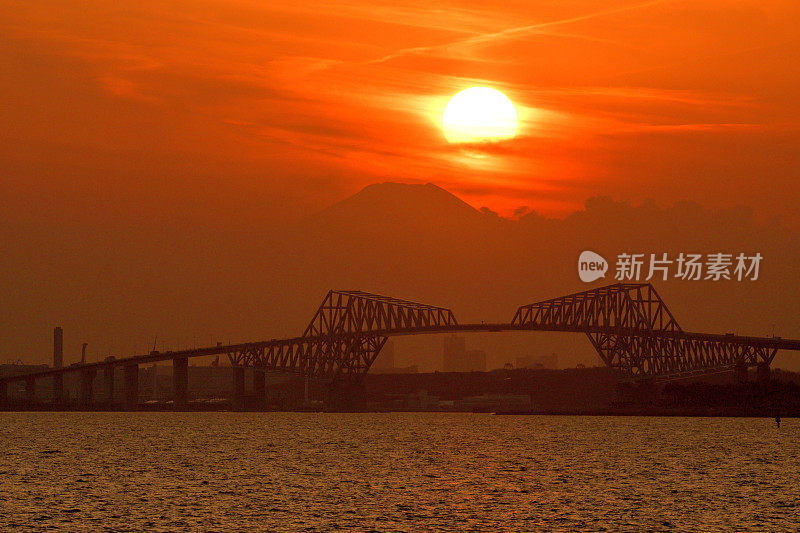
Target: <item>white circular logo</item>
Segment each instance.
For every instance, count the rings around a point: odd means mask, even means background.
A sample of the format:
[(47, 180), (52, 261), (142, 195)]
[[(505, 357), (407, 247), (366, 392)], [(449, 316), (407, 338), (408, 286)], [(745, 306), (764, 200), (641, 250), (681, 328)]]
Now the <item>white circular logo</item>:
[(592, 251), (587, 250), (581, 253), (578, 260), (578, 271), (580, 279), (584, 282), (591, 282), (604, 277), (608, 269), (608, 262), (600, 255)]

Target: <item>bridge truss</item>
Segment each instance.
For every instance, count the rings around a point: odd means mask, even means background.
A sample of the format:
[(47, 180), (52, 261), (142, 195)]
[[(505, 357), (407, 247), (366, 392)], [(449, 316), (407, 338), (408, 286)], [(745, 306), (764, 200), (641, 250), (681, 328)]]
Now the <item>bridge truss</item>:
[(0, 378), (0, 404), (4, 401), (9, 384), (23, 382), (28, 399), (33, 399), (36, 379), (52, 378), (56, 398), (62, 398), (64, 373), (81, 374), (85, 397), (90, 399), (92, 378), (99, 371), (104, 372), (109, 398), (112, 394), (114, 368), (123, 369), (126, 382), (126, 403), (136, 405), (138, 365), (172, 360), (177, 406), (186, 404), (188, 358), (227, 354), (235, 369), (236, 389), (243, 391), (244, 366), (262, 371), (287, 372), (336, 384), (358, 384), (359, 378), (367, 372), (390, 336), (452, 332), (553, 331), (585, 333), (605, 364), (627, 379), (669, 380), (733, 370), (741, 371), (756, 365), (762, 375), (768, 375), (770, 365), (779, 349), (800, 350), (800, 341), (780, 338), (696, 333), (682, 329), (668, 307), (650, 284), (614, 284), (522, 306), (516, 312), (511, 322), (494, 324), (459, 324), (450, 309), (358, 291), (331, 291), (326, 296), (300, 337), (163, 352), (155, 351), (142, 355), (53, 368)]
[(228, 354), (232, 364), (299, 373), (304, 376), (334, 380), (339, 379), (355, 379), (366, 373), (391, 334), (405, 332), (446, 330), (459, 326), (450, 309), (358, 291), (329, 291), (301, 337), (284, 340), (249, 344)]
[(653, 286), (645, 283), (609, 285), (519, 307), (509, 324), (459, 324), (450, 309), (358, 291), (329, 291), (301, 337), (240, 345), (227, 353), (234, 365), (298, 373), (304, 376), (330, 380), (355, 379), (367, 372), (389, 336), (428, 333), (483, 331), (562, 331), (586, 334), (602, 361), (622, 378), (669, 380), (690, 376), (730, 371), (738, 368), (770, 364), (780, 348), (800, 349), (800, 342), (780, 339), (694, 333), (683, 330)]
[(585, 333), (603, 362), (626, 378), (653, 378), (661, 380), (675, 379), (687, 376), (732, 370), (739, 367), (770, 365), (780, 347), (787, 347), (780, 339), (760, 338), (693, 333), (684, 331), (652, 285), (639, 283), (610, 285), (520, 307), (511, 323), (521, 329), (572, 331)]

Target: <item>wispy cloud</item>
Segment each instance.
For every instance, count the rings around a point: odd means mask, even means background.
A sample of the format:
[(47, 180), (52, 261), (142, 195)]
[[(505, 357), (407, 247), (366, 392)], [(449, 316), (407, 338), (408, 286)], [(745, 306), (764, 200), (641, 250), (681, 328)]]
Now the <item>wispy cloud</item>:
[(618, 43), (617, 41), (582, 35), (554, 32), (549, 30), (554, 27), (561, 26), (648, 7), (665, 2), (669, 0), (653, 0), (648, 2), (598, 11), (556, 20), (516, 26), (488, 32), (442, 44), (399, 49), (382, 57), (366, 62), (371, 64), (386, 62), (403, 56), (419, 54), (436, 53), (445, 53), (449, 55), (455, 53), (462, 49), (488, 44), (495, 44), (502, 41), (513, 40), (518, 40), (533, 34), (582, 39), (599, 42)]

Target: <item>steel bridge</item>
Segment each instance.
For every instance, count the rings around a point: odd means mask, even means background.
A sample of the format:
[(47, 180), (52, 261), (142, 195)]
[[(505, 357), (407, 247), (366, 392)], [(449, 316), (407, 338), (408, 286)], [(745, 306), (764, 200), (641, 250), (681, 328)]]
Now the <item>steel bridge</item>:
[(38, 379), (52, 378), (54, 402), (63, 399), (63, 376), (67, 373), (80, 373), (82, 400), (88, 404), (93, 401), (93, 382), (98, 370), (104, 375), (104, 402), (114, 401), (114, 370), (121, 368), (124, 374), (124, 404), (134, 409), (138, 402), (138, 365), (163, 361), (173, 361), (174, 408), (183, 409), (187, 404), (188, 358), (226, 354), (234, 368), (234, 397), (241, 398), (244, 393), (244, 368), (252, 367), (254, 375), (254, 393), (263, 397), (265, 372), (284, 372), (325, 381), (331, 384), (357, 383), (368, 370), (390, 336), (462, 332), (536, 331), (584, 333), (605, 364), (616, 372), (620, 379), (666, 381), (723, 372), (737, 372), (739, 379), (746, 379), (748, 368), (757, 367), (759, 379), (768, 379), (770, 365), (779, 350), (800, 350), (800, 340), (684, 331), (651, 284), (630, 283), (605, 286), (519, 307), (509, 323), (459, 324), (450, 309), (358, 291), (342, 290), (329, 292), (303, 333), (298, 337), (177, 351), (157, 352), (0, 378), (0, 402), (6, 402), (9, 383), (24, 382), (27, 402), (35, 402), (35, 384)]

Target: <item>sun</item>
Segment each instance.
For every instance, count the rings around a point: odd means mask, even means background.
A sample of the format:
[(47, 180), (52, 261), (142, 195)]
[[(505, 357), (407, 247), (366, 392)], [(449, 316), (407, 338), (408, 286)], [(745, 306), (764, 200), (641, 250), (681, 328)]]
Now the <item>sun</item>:
[(513, 103), (500, 91), (487, 87), (472, 87), (459, 92), (450, 99), (443, 113), (442, 120), (443, 131), (448, 143), (474, 143), (498, 141), (514, 138), (518, 129), (517, 113)]

